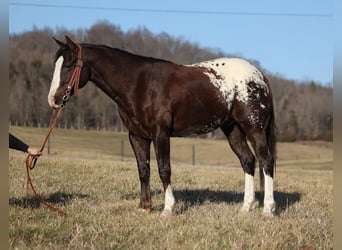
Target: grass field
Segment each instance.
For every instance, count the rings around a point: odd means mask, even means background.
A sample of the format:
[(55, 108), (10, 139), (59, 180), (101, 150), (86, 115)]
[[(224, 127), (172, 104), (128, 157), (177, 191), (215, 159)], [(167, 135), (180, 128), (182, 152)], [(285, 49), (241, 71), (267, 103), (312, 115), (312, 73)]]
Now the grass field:
[[(59, 216), (40, 204), (31, 193), (29, 200), (29, 208), (25, 208), (26, 190), (25, 154), (13, 150), (9, 150), (9, 243), (11, 249), (152, 249), (332, 249), (333, 239), (333, 195), (332, 172), (333, 153), (331, 144), (325, 143), (278, 143), (278, 161), (275, 179), (275, 199), (277, 203), (277, 216), (271, 219), (262, 217), (262, 207), (246, 215), (240, 215), (239, 210), (242, 205), (244, 186), (244, 176), (237, 159), (230, 150), (226, 141), (189, 138), (172, 138), (172, 180), (176, 203), (173, 217), (166, 219), (159, 216), (163, 208), (164, 196), (155, 161), (151, 161), (151, 185), (153, 206), (151, 214), (138, 210), (140, 185), (134, 158), (128, 142), (126, 134), (116, 134), (112, 132), (82, 131), (56, 129), (52, 135), (50, 152), (39, 159), (36, 167), (31, 173), (35, 187), (45, 200), (65, 211), (68, 217)], [(40, 145), (47, 129), (20, 128), (11, 126), (10, 131), (31, 144)], [(196, 165), (192, 167), (192, 144), (196, 149)], [(124, 145), (124, 157), (123, 162), (121, 155), (121, 140)], [(257, 197), (262, 203), (263, 195), (257, 191)]]

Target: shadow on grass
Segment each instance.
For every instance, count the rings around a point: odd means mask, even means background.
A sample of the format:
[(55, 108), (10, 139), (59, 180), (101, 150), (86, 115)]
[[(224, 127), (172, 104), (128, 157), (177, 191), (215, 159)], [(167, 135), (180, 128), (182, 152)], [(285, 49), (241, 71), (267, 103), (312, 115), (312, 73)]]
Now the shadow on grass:
[[(228, 204), (237, 203), (241, 203), (241, 207), (242, 206), (244, 194), (243, 192), (226, 191), (215, 191), (207, 189), (191, 190), (186, 189), (184, 190), (175, 190), (174, 193), (176, 200), (185, 202), (181, 209), (180, 213), (183, 213), (192, 207), (201, 205), (206, 202), (219, 203), (223, 202)], [(301, 194), (297, 192), (293, 192), (289, 193), (285, 192), (274, 191), (274, 195), (276, 203), (276, 214), (280, 214), (287, 210), (291, 206), (296, 203), (299, 202), (301, 198)], [(256, 194), (256, 198), (259, 202), (262, 207), (263, 205), (263, 201), (264, 193), (257, 190)]]
[[(52, 205), (63, 205), (63, 206), (70, 203), (73, 199), (80, 198), (84, 198), (88, 197), (88, 195), (82, 194), (69, 194), (62, 192), (58, 192), (51, 194), (48, 196), (41, 196), (42, 199), (46, 202)], [(35, 195), (30, 194), (30, 196), (28, 199), (28, 203), (29, 207), (34, 208), (40, 208), (43, 204), (38, 199)], [(24, 197), (20, 199), (14, 198), (10, 198), (9, 201), (9, 205), (12, 206), (22, 207), (26, 207), (26, 197)]]

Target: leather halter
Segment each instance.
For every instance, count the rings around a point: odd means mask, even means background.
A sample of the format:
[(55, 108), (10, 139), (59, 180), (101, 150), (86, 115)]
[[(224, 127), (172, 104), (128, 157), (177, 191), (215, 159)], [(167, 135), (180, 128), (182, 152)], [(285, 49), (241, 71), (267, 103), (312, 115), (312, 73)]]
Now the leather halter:
[(61, 105), (63, 108), (65, 104), (69, 99), (72, 88), (74, 88), (74, 95), (77, 96), (79, 87), (80, 75), (82, 67), (83, 67), (82, 50), (81, 46), (78, 44), (76, 44), (76, 45), (78, 49), (77, 61), (72, 75), (69, 81), (65, 94), (62, 99), (62, 103)]

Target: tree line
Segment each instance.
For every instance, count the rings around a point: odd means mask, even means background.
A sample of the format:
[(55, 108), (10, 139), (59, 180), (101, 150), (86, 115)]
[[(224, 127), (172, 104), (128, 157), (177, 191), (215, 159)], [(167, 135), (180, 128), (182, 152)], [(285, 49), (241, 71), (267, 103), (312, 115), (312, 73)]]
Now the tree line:
[[(134, 53), (168, 60), (181, 64), (190, 64), (222, 56), (234, 57), (234, 54), (228, 54), (216, 49), (204, 48), (180, 38), (173, 37), (166, 33), (154, 34), (145, 28), (140, 28), (123, 32), (119, 26), (106, 22), (98, 22), (88, 29), (68, 30), (64, 28), (53, 29), (33, 29), (32, 31), (19, 34), (10, 34), (9, 39), (9, 123), (21, 126), (47, 126), (52, 111), (47, 102), (47, 98), (53, 71), (53, 60), (57, 47), (52, 37), (64, 40), (64, 36), (68, 35), (77, 41), (91, 43), (104, 44)], [(260, 68), (266, 75), (270, 81), (274, 97), (275, 110), (278, 140), (284, 141), (305, 140), (333, 140), (333, 117), (332, 98), (333, 92), (332, 87), (324, 86), (312, 81), (298, 82), (271, 73), (261, 67), (258, 61), (249, 60)], [(80, 91), (80, 95), (71, 99), (58, 125), (67, 128), (127, 131), (118, 115), (116, 104), (100, 90), (89, 82), (86, 87)], [(223, 136), (219, 129), (205, 136), (219, 138)]]

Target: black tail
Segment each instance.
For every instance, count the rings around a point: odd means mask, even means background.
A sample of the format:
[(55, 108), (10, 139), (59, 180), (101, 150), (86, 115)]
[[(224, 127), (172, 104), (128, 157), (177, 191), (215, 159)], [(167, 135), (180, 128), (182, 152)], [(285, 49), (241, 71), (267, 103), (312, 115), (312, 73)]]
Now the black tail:
[[(276, 154), (277, 156), (276, 147), (276, 141), (275, 130), (276, 132), (275, 119), (274, 111), (273, 102), (272, 105), (270, 117), (266, 131), (267, 142), (269, 150), (270, 150), (272, 162), (271, 160), (271, 166), (273, 169), (273, 171), (271, 172), (275, 173), (276, 165)], [(264, 174), (262, 168), (259, 167), (260, 183), (260, 190), (264, 190)]]

